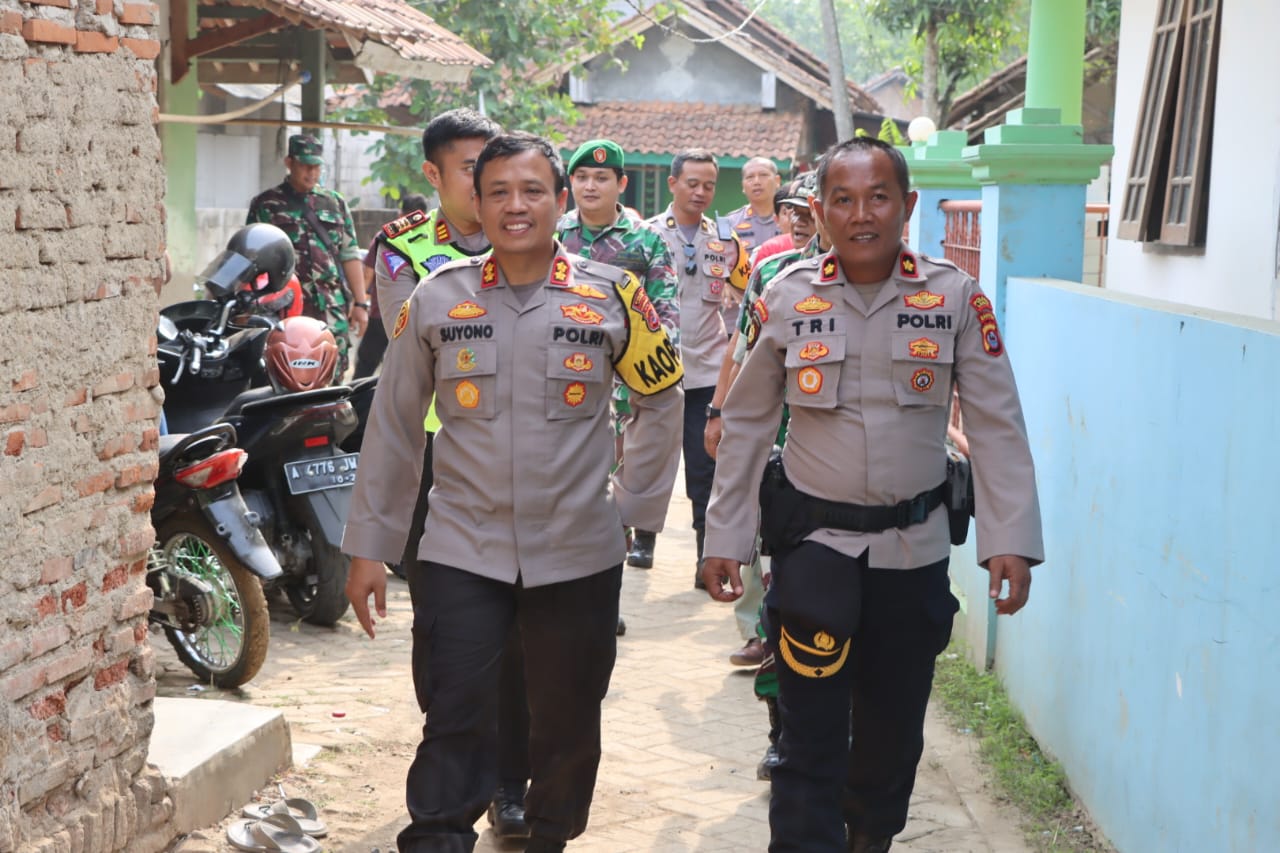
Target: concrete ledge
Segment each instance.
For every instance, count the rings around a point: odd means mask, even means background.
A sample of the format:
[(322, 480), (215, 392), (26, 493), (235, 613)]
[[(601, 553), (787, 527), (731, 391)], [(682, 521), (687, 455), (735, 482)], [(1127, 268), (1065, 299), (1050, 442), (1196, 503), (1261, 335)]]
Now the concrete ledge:
[(291, 738), (287, 722), (279, 711), (229, 701), (158, 697), (154, 700), (155, 726), (151, 736), (149, 759), (165, 776), (174, 806), (173, 833), (180, 834), (217, 823), (249, 801), (254, 793), (291, 762)]

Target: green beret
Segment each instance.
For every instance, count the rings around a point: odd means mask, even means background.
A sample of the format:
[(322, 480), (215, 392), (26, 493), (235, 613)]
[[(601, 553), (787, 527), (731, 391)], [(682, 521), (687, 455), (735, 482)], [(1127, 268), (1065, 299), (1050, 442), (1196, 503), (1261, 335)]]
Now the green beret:
[(567, 166), (567, 171), (570, 175), (580, 166), (623, 169), (625, 163), (623, 149), (616, 143), (607, 139), (598, 139), (584, 142), (574, 153), (569, 160)]

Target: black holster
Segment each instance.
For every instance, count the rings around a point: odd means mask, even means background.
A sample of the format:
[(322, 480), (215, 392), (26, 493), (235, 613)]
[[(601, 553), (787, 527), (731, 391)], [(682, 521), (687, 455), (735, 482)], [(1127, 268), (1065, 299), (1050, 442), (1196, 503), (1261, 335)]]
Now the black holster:
[(759, 491), (759, 497), (761, 516), (760, 531), (762, 555), (774, 555), (790, 549), (801, 542), (816, 528), (809, 524), (801, 493), (793, 487), (786, 475), (783, 466), (781, 449), (775, 448), (771, 453), (765, 468)]
[(950, 540), (953, 545), (962, 545), (967, 539), (970, 518), (975, 514), (974, 487), (971, 466), (969, 459), (953, 447), (947, 446), (947, 453), (946, 502), (950, 528)]

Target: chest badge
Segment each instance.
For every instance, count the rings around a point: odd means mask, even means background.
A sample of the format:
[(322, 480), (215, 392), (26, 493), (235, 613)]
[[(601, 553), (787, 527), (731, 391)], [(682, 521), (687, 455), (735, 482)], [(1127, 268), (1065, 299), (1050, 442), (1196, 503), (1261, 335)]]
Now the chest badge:
[(563, 395), (563, 399), (568, 406), (576, 408), (584, 402), (586, 397), (586, 386), (581, 382), (574, 382), (570, 383), (566, 388)]
[(482, 288), (488, 288), (497, 284), (498, 280), (498, 273), (496, 261), (490, 258), (483, 264), (481, 282)]
[(709, 271), (712, 276), (721, 277), (725, 275), (725, 268), (719, 264), (711, 264), (709, 267)]
[(752, 223), (745, 221), (737, 224), (735, 227), (738, 231), (750, 231), (752, 227)]
[(831, 309), (832, 303), (814, 294), (794, 304), (794, 308), (801, 313), (806, 314), (816, 314), (825, 312)]
[(905, 306), (924, 310), (928, 310), (937, 307), (941, 307), (945, 305), (945, 296), (925, 290), (920, 290), (914, 294), (903, 296)]
[(474, 409), (478, 407), (480, 400), (480, 392), (478, 387), (474, 383), (469, 380), (464, 380), (459, 382), (455, 389), (455, 396), (457, 401), (462, 408), (469, 409)]
[(937, 359), (939, 354), (940, 348), (938, 344), (932, 340), (926, 337), (922, 337), (908, 342), (908, 350), (910, 355), (915, 358), (932, 359)]
[(565, 289), (569, 292), (585, 298), (604, 300), (608, 298), (606, 294), (598, 289), (592, 286), (584, 284), (576, 284)]
[(467, 346), (458, 352), (455, 363), (456, 369), (462, 372), (469, 372), (476, 367), (476, 355), (474, 350)]
[(828, 347), (819, 341), (813, 341), (808, 343), (802, 348), (798, 354), (800, 359), (808, 361), (815, 361), (828, 355), (830, 351)]
[(472, 319), (487, 315), (487, 310), (470, 300), (467, 300), (456, 305), (447, 312), (447, 316), (454, 319)]
[(911, 376), (910, 383), (913, 390), (920, 393), (928, 392), (933, 387), (935, 380), (935, 375), (933, 370), (929, 368), (918, 368)]
[(590, 371), (594, 366), (594, 362), (584, 353), (580, 352), (576, 352), (564, 359), (563, 364), (566, 368), (580, 373)]
[(560, 309), (564, 317), (577, 323), (588, 325), (600, 325), (604, 319), (603, 315), (594, 310), (584, 303), (578, 303), (573, 305), (561, 305)]
[(805, 367), (798, 372), (797, 377), (797, 383), (800, 390), (806, 394), (816, 394), (821, 390), (824, 381), (822, 371), (815, 367)]
[(723, 252), (725, 248), (724, 244), (722, 242), (713, 240), (707, 243), (706, 247), (709, 251), (716, 252)]

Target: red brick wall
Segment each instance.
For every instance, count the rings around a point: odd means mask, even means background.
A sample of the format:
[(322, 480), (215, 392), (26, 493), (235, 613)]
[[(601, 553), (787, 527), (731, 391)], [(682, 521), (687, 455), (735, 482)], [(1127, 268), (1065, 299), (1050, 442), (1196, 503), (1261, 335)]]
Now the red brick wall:
[(164, 266), (163, 172), (156, 126), (156, 6), (111, 0), (0, 0), (0, 269), (0, 782), (0, 851), (156, 850), (166, 843), (162, 826), (170, 810), (162, 780), (145, 766), (155, 686), (145, 620), (151, 599), (143, 578), (151, 531), (148, 514), (156, 465), (157, 372), (154, 360), (155, 286)]

